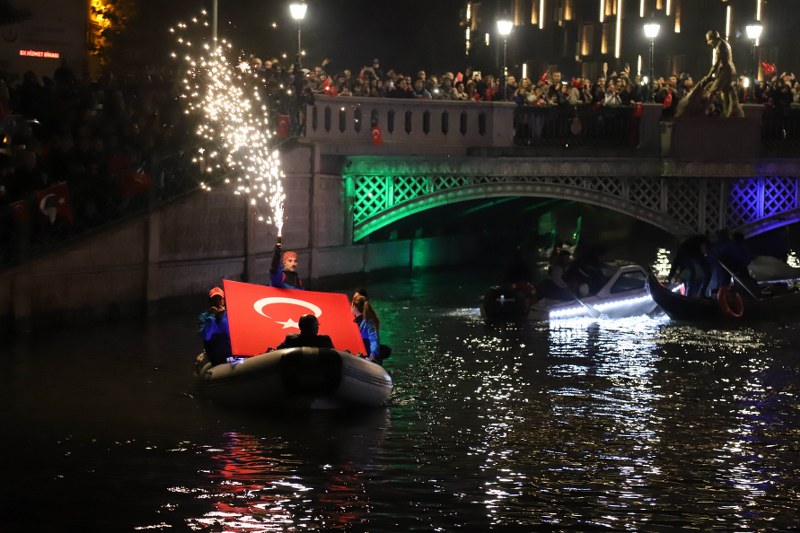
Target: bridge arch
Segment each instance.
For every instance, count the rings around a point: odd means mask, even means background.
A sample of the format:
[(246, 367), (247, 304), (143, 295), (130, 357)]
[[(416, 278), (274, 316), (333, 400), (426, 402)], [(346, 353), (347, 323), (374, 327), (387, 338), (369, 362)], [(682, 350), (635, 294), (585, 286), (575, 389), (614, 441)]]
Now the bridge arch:
[(465, 158), (450, 160), (403, 159), (362, 156), (349, 159), (342, 174), (346, 181), (348, 212), (352, 214), (353, 240), (358, 241), (374, 232), (406, 217), (448, 204), (471, 200), (518, 196), (564, 199), (607, 208), (643, 221), (673, 234), (711, 233), (723, 228), (750, 236), (798, 221), (800, 186), (795, 176), (752, 176), (756, 169), (730, 166), (716, 167), (718, 175), (692, 164), (665, 169), (659, 161), (628, 161), (616, 159), (562, 160), (539, 158), (535, 160), (484, 158)]

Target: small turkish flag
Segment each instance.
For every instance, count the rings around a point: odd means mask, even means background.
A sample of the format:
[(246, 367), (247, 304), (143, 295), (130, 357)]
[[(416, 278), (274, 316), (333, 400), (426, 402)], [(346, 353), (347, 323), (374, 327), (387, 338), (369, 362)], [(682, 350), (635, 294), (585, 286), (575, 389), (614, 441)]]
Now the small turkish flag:
[(377, 125), (372, 127), (372, 131), (373, 143), (374, 145), (378, 146), (382, 145), (382, 134), (380, 129)]
[(353, 319), (349, 298), (344, 294), (294, 290), (223, 280), (233, 354), (239, 356), (251, 356), (261, 354), (280, 344), (287, 334), (299, 333), (298, 321), (302, 315), (312, 314), (318, 317), (320, 325), (319, 335), (330, 335), (335, 349), (364, 355), (365, 347), (358, 328)]
[(14, 219), (20, 222), (25, 222), (31, 220), (31, 213), (26, 200), (20, 200), (10, 204), (9, 206)]
[(128, 171), (122, 175), (121, 186), (123, 196), (128, 198), (149, 192), (152, 185), (152, 180), (150, 176), (144, 172)]
[(288, 137), (289, 133), (289, 127), (290, 119), (289, 115), (279, 115), (278, 125), (277, 130), (277, 136), (280, 138), (284, 138)]
[(42, 216), (48, 217), (47, 209), (52, 206), (56, 208), (56, 213), (66, 218), (71, 224), (73, 220), (68, 184), (65, 182), (61, 182), (46, 189), (34, 191), (38, 206)]

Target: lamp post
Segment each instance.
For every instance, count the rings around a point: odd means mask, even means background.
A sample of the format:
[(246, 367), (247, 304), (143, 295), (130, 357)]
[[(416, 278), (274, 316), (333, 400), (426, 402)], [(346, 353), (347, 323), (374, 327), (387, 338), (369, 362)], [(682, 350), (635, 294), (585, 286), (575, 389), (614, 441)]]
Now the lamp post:
[(505, 101), (507, 99), (506, 90), (507, 68), (507, 39), (512, 30), (513, 24), (511, 20), (503, 18), (496, 21), (498, 33), (503, 37), (503, 67), (501, 79), (501, 100)]
[(654, 21), (644, 24), (644, 30), (645, 35), (649, 40), (649, 75), (650, 77), (648, 91), (648, 101), (653, 103), (654, 99), (653, 89), (654, 73), (654, 42), (660, 30), (660, 24)]
[(301, 56), (302, 52), (301, 41), (301, 30), (302, 22), (306, 14), (307, 6), (304, 2), (295, 2), (289, 5), (292, 18), (297, 21), (298, 26), (297, 35), (297, 62), (298, 67), (301, 66)]
[(752, 62), (754, 69), (752, 78), (753, 76), (754, 82), (758, 77), (759, 67), (757, 57), (757, 42), (761, 35), (763, 30), (763, 26), (760, 22), (756, 21), (747, 25), (745, 29), (746, 29), (747, 38), (752, 40)]

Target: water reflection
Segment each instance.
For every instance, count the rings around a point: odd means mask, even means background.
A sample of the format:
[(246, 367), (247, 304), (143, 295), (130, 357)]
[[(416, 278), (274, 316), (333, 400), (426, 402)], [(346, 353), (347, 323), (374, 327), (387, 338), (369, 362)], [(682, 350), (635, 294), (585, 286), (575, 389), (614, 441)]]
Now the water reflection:
[(200, 484), (194, 488), (173, 487), (171, 492), (195, 494), (196, 499), (210, 502), (211, 507), (200, 516), (186, 520), (193, 530), (221, 530), (233, 532), (272, 531), (309, 527), (330, 530), (351, 529), (370, 512), (370, 502), (365, 483), (389, 426), (388, 409), (376, 412), (345, 419), (336, 418), (336, 424), (317, 416), (298, 420), (311, 433), (319, 434), (318, 447), (311, 449), (297, 434), (297, 426), (277, 423), (271, 429), (283, 434), (259, 436), (241, 431), (224, 433), (220, 448), (206, 448), (203, 454), (210, 454), (210, 468), (202, 470)]
[[(138, 325), (98, 330), (87, 328), (60, 337), (57, 352), (43, 339), (38, 350), (19, 347), (4, 363), (1, 421), (13, 439), (3, 439), (5, 456), (14, 457), (5, 471), (13, 505), (2, 524), (15, 531), (77, 529), (177, 531), (279, 531), (301, 529), (396, 531), (667, 530), (687, 529), (790, 530), (800, 521), (797, 474), (800, 421), (800, 329), (793, 323), (724, 328), (678, 324), (661, 317), (551, 325), (547, 323), (487, 324), (480, 319), (476, 301), (482, 291), (449, 274), (368, 286), (383, 322), (382, 333), (395, 350), (387, 365), (396, 385), (388, 408), (369, 417), (342, 417), (330, 412), (298, 416), (246, 414), (222, 410), (188, 393), (196, 341), (186, 319), (194, 310), (142, 330)], [(37, 508), (47, 500), (49, 513), (24, 514), (16, 509)]]

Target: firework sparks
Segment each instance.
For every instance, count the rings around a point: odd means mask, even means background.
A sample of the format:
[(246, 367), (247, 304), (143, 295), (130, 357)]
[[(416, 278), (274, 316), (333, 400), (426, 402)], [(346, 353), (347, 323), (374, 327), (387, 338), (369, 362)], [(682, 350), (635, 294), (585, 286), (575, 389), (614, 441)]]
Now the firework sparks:
[[(248, 68), (230, 60), (232, 44), (226, 41), (193, 43), (187, 36), (194, 29), (207, 28), (208, 24), (204, 18), (194, 18), (190, 24), (180, 23), (169, 31), (176, 34), (178, 44), (183, 50), (182, 59), (185, 63), (181, 95), (186, 104), (186, 112), (202, 117), (196, 133), (212, 148), (201, 149), (195, 159), (205, 173), (213, 176), (225, 173), (225, 183), (235, 183), (235, 194), (244, 196), (255, 209), (259, 220), (275, 225), (280, 236), (283, 224), (285, 195), (282, 184), (283, 173), (280, 168), (279, 151), (269, 148), (272, 135), (268, 122), (268, 110), (259, 93), (261, 88), (260, 79)], [(200, 186), (207, 190), (211, 187), (204, 182)], [(173, 58), (179, 59), (179, 53), (172, 53)]]

